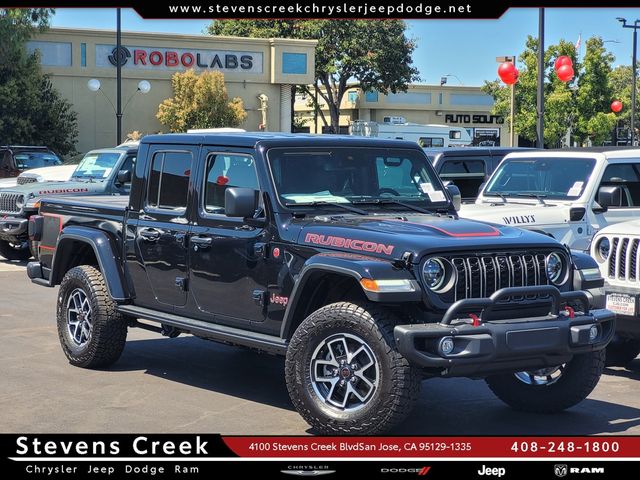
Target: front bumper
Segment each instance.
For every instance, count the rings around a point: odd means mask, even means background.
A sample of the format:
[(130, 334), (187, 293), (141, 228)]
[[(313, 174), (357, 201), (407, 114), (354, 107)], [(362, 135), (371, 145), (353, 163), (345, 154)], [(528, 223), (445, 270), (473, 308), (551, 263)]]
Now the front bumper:
[[(558, 365), (569, 361), (573, 355), (603, 349), (611, 341), (615, 328), (615, 314), (605, 309), (589, 310), (589, 299), (584, 292), (574, 292), (562, 293), (552, 286), (505, 288), (497, 291), (489, 298), (470, 299), (458, 301), (449, 308), (440, 323), (397, 325), (394, 330), (397, 348), (413, 365), (425, 368), (434, 375), (454, 377), (458, 376), (483, 377), (491, 374), (536, 369)], [(507, 297), (524, 295), (549, 295), (551, 307), (548, 316), (499, 320), (482, 321), (482, 317), (489, 318), (492, 310), (499, 309)], [(583, 305), (583, 312), (578, 312), (573, 316), (559, 310), (567, 303)], [(442, 353), (442, 341), (445, 337), (452, 340), (455, 348), (448, 354)], [(478, 327), (466, 322), (470, 313), (478, 315), (480, 319)], [(593, 325), (597, 325), (598, 333), (594, 340), (590, 340), (589, 333)]]
[(13, 243), (27, 240), (28, 236), (28, 219), (12, 217), (0, 218), (0, 240), (8, 241)]

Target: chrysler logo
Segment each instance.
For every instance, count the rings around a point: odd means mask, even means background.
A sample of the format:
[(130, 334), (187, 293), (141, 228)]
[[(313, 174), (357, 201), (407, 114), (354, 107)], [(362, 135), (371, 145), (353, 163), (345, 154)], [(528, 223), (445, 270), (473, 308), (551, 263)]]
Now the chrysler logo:
[(121, 67), (126, 64), (131, 55), (130, 51), (125, 47), (121, 46), (118, 55), (118, 48), (114, 47), (111, 53), (108, 57), (109, 62), (116, 67), (119, 63)]
[(335, 470), (281, 470), (281, 474), (282, 473), (290, 475), (307, 477), (325, 475), (335, 473)]

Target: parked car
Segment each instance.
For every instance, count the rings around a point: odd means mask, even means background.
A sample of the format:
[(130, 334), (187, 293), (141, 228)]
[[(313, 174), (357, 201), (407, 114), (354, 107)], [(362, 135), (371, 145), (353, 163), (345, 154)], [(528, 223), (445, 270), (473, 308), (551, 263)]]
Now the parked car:
[(640, 257), (640, 219), (628, 222), (614, 224), (603, 229), (595, 235), (591, 248), (591, 255), (599, 263), (601, 275), (605, 278), (606, 305), (608, 309), (616, 313), (616, 336), (607, 348), (606, 359), (606, 364), (610, 366), (626, 366), (640, 354), (640, 312), (638, 308), (638, 300), (640, 296)]
[(584, 253), (573, 254), (551, 237), (514, 228), (458, 219), (459, 191), (453, 184), (445, 188), (421, 148), (413, 142), (325, 136), (246, 133), (153, 135), (142, 139), (129, 197), (45, 198), (30, 224), (31, 240), (40, 243), (40, 261), (28, 263), (27, 274), (37, 285), (60, 286), (55, 308), (61, 348), (72, 365), (88, 368), (109, 366), (121, 356), (129, 327), (140, 327), (172, 337), (182, 333), (286, 356), (284, 377), (294, 407), (320, 433), (369, 435), (386, 431), (409, 415), (424, 377), (483, 377), (495, 394), (509, 405), (524, 411), (557, 412), (579, 403), (595, 388), (603, 368), (604, 350), (614, 331), (614, 313), (590, 307), (599, 302), (603, 283), (594, 260)]
[(129, 195), (130, 177), (136, 157), (137, 144), (127, 146), (89, 151), (74, 170), (69, 180), (65, 182), (38, 182), (22, 184), (15, 187), (0, 190), (0, 256), (10, 260), (25, 260), (31, 257), (33, 245), (29, 246), (27, 229), (29, 218), (38, 211), (40, 201), (43, 196), (62, 195), (84, 196), (89, 195)]
[(0, 146), (0, 188), (15, 186), (17, 181), (13, 180), (23, 172), (30, 169), (62, 165), (62, 160), (52, 151), (48, 147), (30, 146)]
[(593, 234), (608, 225), (635, 219), (640, 215), (640, 150), (616, 147), (590, 148), (518, 152), (508, 154), (486, 183), (474, 204), (463, 205), (460, 211), (462, 217), (519, 227), (547, 234), (574, 249), (588, 252)]
[(486, 181), (501, 162), (505, 155), (510, 153), (524, 150), (523, 148), (513, 147), (495, 147), (468, 147), (446, 148), (425, 148), (424, 151), (431, 160), (437, 173), (444, 182), (452, 182), (460, 189), (463, 203), (472, 203), (477, 198), (480, 188)]

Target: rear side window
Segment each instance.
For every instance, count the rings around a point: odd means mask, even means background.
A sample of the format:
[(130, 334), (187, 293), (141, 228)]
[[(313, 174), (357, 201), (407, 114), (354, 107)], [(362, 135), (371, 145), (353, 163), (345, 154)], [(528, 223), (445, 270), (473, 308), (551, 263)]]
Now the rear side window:
[(444, 139), (440, 137), (420, 137), (418, 141), (418, 143), (421, 147), (425, 148), (436, 147), (444, 147)]
[(603, 175), (600, 187), (619, 187), (621, 190), (621, 203), (620, 207), (636, 207), (640, 206), (640, 181), (639, 164), (625, 163), (610, 164), (606, 169)]
[(471, 177), (475, 178), (480, 177), (484, 177), (485, 173), (485, 163), (480, 160), (448, 160), (443, 163), (440, 173), (441, 178), (456, 177)]
[(164, 152), (160, 151), (155, 153), (152, 161), (147, 194), (147, 205), (152, 208), (176, 211), (182, 211), (186, 210), (189, 181), (191, 173), (192, 156), (190, 152), (184, 151), (170, 151)]

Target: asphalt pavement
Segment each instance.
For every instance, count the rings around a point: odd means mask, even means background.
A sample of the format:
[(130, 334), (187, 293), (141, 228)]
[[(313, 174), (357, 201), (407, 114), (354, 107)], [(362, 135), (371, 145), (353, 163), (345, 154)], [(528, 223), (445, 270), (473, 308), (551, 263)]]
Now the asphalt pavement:
[[(283, 359), (186, 336), (171, 339), (138, 329), (130, 329), (127, 345), (120, 360), (110, 368), (98, 371), (69, 366), (60, 348), (55, 325), (56, 290), (33, 285), (26, 276), (24, 264), (6, 262), (0, 259), (0, 321), (2, 336), (0, 345), (0, 431), (10, 433), (112, 432), (121, 433), (144, 433), (301, 434), (313, 433), (291, 405), (283, 380)], [(392, 433), (418, 435), (525, 435), (640, 434), (640, 357), (627, 369), (607, 369), (595, 391), (579, 405), (563, 413), (554, 415), (525, 414), (513, 411), (495, 398), (483, 381), (463, 379), (437, 379), (424, 381), (420, 400), (412, 416)]]

